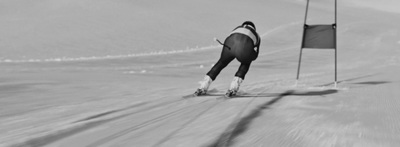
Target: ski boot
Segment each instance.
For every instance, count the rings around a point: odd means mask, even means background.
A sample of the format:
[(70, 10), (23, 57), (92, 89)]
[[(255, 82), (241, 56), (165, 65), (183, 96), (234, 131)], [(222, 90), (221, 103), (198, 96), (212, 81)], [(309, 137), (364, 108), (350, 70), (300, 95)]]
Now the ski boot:
[(228, 98), (233, 96), (237, 96), (236, 95), (239, 89), (241, 82), (242, 84), (243, 79), (239, 77), (234, 77), (231, 83), (229, 90), (226, 92), (225, 97), (229, 97)]
[(235, 94), (238, 93), (232, 90), (228, 90), (225, 95), (226, 98), (229, 98), (237, 95)]
[(206, 94), (209, 87), (212, 82), (212, 79), (207, 75), (206, 75), (203, 80), (203, 81), (198, 82), (200, 83), (200, 87), (195, 91), (193, 95), (195, 96), (204, 95)]
[(205, 95), (207, 91), (206, 91), (203, 89), (198, 88), (194, 93), (193, 95), (196, 96)]

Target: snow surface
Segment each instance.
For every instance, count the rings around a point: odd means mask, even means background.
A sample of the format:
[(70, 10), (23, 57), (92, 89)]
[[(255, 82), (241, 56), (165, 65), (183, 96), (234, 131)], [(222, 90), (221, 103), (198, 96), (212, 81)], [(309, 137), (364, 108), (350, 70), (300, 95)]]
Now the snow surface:
[[(0, 146), (63, 146), (67, 147), (92, 146), (172, 146), (254, 146), (311, 147), (315, 146), (394, 147), (400, 146), (400, 83), (400, 75), (400, 29), (398, 12), (391, 11), (395, 1), (389, 0), (376, 5), (371, 1), (352, 0), (338, 3), (338, 85), (334, 86), (334, 50), (304, 50), (300, 78), (296, 85), (296, 76), (305, 6), (305, 0), (198, 1), (176, 0), (171, 1), (125, 0), (1, 0), (0, 8)], [(223, 40), (230, 31), (245, 20), (253, 20), (262, 39), (259, 59), (253, 63), (240, 89), (241, 97), (222, 101), (216, 96), (181, 99), (186, 95), (193, 93), (202, 77), (219, 58), (221, 48), (212, 38)], [(312, 24), (333, 23), (333, 2), (327, 0), (311, 1), (308, 22)], [(211, 85), (211, 92), (223, 95), (240, 63), (234, 60)]]

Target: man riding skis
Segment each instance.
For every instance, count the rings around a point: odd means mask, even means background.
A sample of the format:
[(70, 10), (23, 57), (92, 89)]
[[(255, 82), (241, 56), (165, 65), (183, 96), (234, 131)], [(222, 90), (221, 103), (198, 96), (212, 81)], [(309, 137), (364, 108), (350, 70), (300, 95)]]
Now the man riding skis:
[(208, 89), (210, 85), (216, 78), (219, 74), (230, 62), (236, 58), (241, 64), (232, 81), (230, 87), (226, 93), (226, 96), (234, 96), (239, 89), (240, 85), (243, 81), (250, 67), (251, 62), (255, 60), (258, 56), (259, 52), (260, 41), (260, 37), (256, 31), (256, 28), (253, 22), (249, 21), (245, 21), (241, 26), (236, 27), (224, 41), (223, 47), (220, 58), (217, 62), (206, 75), (203, 81), (200, 82), (200, 86), (193, 95), (202, 95), (206, 94)]

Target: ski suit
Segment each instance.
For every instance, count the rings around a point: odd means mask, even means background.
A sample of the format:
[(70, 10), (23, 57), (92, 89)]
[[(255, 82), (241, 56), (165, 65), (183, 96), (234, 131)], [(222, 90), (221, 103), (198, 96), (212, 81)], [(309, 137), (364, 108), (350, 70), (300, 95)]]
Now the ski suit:
[(258, 56), (260, 43), (260, 37), (253, 27), (245, 26), (241, 25), (234, 29), (229, 36), (225, 39), (223, 48), (219, 59), (215, 65), (211, 69), (207, 74), (210, 78), (214, 81), (219, 74), (230, 62), (236, 58), (241, 64), (238, 70), (234, 76), (244, 79), (246, 74), (250, 67), (251, 62), (255, 60)]

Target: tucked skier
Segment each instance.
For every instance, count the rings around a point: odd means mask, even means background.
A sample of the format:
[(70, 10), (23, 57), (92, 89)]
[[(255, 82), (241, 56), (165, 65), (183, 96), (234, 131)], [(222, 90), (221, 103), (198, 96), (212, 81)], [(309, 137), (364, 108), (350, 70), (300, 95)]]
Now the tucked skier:
[(203, 81), (200, 82), (200, 86), (193, 95), (202, 95), (206, 94), (208, 89), (210, 85), (216, 78), (219, 74), (230, 62), (236, 58), (241, 64), (233, 79), (227, 92), (225, 96), (234, 96), (239, 89), (240, 85), (243, 81), (252, 61), (256, 60), (258, 56), (259, 52), (260, 41), (260, 37), (256, 31), (255, 25), (250, 21), (246, 21), (241, 25), (235, 28), (225, 40), (223, 46), (220, 58), (217, 62), (205, 76)]

